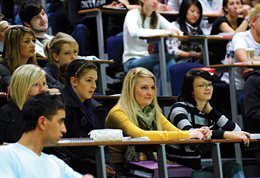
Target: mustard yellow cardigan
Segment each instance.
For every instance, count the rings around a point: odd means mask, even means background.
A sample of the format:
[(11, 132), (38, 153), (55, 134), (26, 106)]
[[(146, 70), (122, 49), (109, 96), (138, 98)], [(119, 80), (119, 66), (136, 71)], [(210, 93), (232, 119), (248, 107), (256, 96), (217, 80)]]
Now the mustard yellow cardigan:
[[(124, 135), (134, 137), (141, 137), (146, 136), (152, 141), (165, 141), (183, 139), (189, 139), (189, 132), (187, 131), (182, 131), (169, 122), (163, 115), (161, 115), (160, 120), (161, 125), (163, 130), (161, 131), (149, 131), (141, 129), (137, 126), (131, 122), (127, 114), (126, 113), (120, 106), (116, 105), (110, 111), (105, 122), (105, 126), (106, 128), (119, 129), (123, 130)], [(110, 147), (111, 152), (112, 156), (112, 161), (115, 163), (123, 162), (123, 159), (125, 148), (124, 146), (119, 146), (115, 147)]]

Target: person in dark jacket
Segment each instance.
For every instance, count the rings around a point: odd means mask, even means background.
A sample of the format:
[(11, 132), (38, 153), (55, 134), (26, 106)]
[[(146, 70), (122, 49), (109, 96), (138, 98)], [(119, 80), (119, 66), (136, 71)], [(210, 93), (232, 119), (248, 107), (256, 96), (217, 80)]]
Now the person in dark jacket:
[[(65, 87), (62, 91), (62, 95), (64, 99), (65, 104), (66, 118), (65, 123), (67, 130), (66, 138), (70, 138), (89, 137), (88, 133), (94, 129), (102, 128), (104, 127), (95, 113), (95, 109), (101, 105), (92, 99), (92, 95), (93, 95), (96, 88), (96, 84), (98, 77), (97, 68), (94, 64), (82, 59), (76, 59), (69, 63), (65, 71)], [(75, 170), (83, 174), (87, 172), (96, 175), (96, 171), (95, 158), (91, 147), (73, 147), (61, 150), (67, 157), (69, 161), (69, 165)]]
[(56, 80), (59, 80), (59, 70), (62, 65), (69, 63), (73, 60), (75, 60), (78, 54), (78, 44), (75, 39), (71, 36), (65, 33), (61, 32), (58, 32), (52, 39), (47, 41), (44, 46), (44, 50), (45, 54), (49, 61), (43, 69), (49, 75)]
[(244, 102), (245, 122), (245, 126), (249, 132), (258, 133), (260, 132), (260, 95), (259, 90), (260, 92), (260, 69), (256, 69), (247, 76), (244, 88)]
[(27, 64), (20, 67), (15, 70), (11, 78), (10, 89), (8, 95), (9, 102), (5, 105), (0, 108), (1, 117), (0, 118), (0, 143), (5, 142), (13, 143), (19, 140), (23, 132), (23, 121), (21, 115), (21, 111), (24, 104), (29, 97), (48, 90), (48, 91), (53, 93), (57, 93), (59, 91), (56, 89), (47, 89), (47, 85), (45, 76), (45, 72), (39, 67), (35, 65), (31, 64)]

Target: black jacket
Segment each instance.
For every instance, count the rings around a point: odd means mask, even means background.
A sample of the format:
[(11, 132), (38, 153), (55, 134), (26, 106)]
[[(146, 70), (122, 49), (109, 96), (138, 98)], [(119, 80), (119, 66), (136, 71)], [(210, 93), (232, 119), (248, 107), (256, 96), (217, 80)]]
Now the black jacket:
[(22, 113), (14, 102), (10, 102), (0, 108), (0, 115), (1, 113), (0, 120), (0, 143), (5, 142), (13, 143), (18, 141), (23, 133), (24, 125), (22, 118)]
[(9, 85), (11, 76), (11, 71), (6, 62), (4, 61), (3, 60), (0, 64), (0, 91), (5, 92), (7, 93), (7, 89)]
[(251, 132), (254, 132), (259, 133), (260, 131), (260, 69), (258, 69), (251, 73), (247, 76), (244, 88), (244, 103), (245, 117), (244, 121), (246, 122), (245, 125), (246, 129)]

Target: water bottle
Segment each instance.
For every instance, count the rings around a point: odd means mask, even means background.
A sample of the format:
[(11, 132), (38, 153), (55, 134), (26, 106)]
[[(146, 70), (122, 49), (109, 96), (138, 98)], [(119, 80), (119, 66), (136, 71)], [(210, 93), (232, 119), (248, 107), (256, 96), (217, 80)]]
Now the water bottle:
[(226, 47), (226, 53), (225, 60), (225, 64), (233, 64), (234, 62), (234, 52), (232, 44), (232, 41), (229, 41)]

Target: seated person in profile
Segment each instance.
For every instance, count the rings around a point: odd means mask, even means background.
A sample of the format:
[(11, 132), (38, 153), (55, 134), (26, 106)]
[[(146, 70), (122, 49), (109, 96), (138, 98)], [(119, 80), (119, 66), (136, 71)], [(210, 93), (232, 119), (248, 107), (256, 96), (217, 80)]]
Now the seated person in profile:
[[(187, 131), (182, 131), (169, 122), (162, 113), (157, 101), (156, 92), (156, 80), (154, 75), (148, 70), (141, 67), (130, 69), (125, 78), (121, 94), (117, 104), (110, 110), (105, 121), (105, 128), (119, 129), (123, 130), (123, 134), (126, 136), (135, 137), (141, 137), (146, 136), (152, 141), (172, 140), (181, 139), (203, 139), (204, 136), (202, 130), (204, 129), (195, 129)], [(144, 154), (139, 155), (135, 151), (134, 147), (128, 146), (127, 147), (121, 146), (114, 146), (110, 148), (113, 163), (114, 163), (118, 172), (124, 173), (129, 162), (134, 161), (138, 161), (144, 159)], [(154, 158), (150, 153), (146, 154), (147, 159), (153, 160)]]
[(48, 155), (42, 152), (42, 149), (47, 146), (55, 146), (57, 143), (66, 132), (66, 128), (64, 123), (65, 117), (65, 109), (64, 104), (60, 95), (52, 95), (45, 93), (29, 98), (25, 103), (22, 111), (22, 115), (24, 122), (24, 133), (18, 142), (8, 145), (0, 146), (0, 159), (1, 167), (1, 177), (47, 177), (78, 178), (82, 177), (87, 178), (93, 178), (92, 174), (84, 176), (76, 172), (60, 159), (53, 155)]
[[(181, 130), (192, 130), (195, 128), (199, 128), (204, 129), (207, 139), (242, 139), (245, 145), (248, 145), (249, 143), (250, 134), (241, 130), (241, 128), (235, 123), (230, 120), (220, 113), (215, 109), (211, 107), (210, 100), (212, 96), (213, 90), (213, 86), (214, 78), (209, 72), (202, 70), (197, 69), (193, 69), (188, 72), (185, 76), (181, 93), (178, 98), (178, 102), (174, 103), (169, 114), (168, 119)], [(194, 161), (191, 159), (176, 159), (177, 155), (184, 158), (193, 152), (197, 151), (201, 151), (191, 146), (177, 145), (169, 145), (166, 150), (167, 150), (169, 160), (175, 161), (185, 165), (191, 165), (188, 161)], [(225, 162), (223, 168), (225, 172), (232, 175), (231, 177), (244, 177), (242, 168), (235, 162)], [(194, 172), (193, 177), (202, 177), (206, 175), (210, 177), (214, 176), (213, 172), (209, 171), (209, 167), (203, 167), (202, 169)], [(192, 165), (195, 169), (200, 169), (200, 158), (196, 165)], [(198, 152), (197, 157), (201, 156)], [(175, 153), (181, 153), (179, 155)]]
[(35, 53), (35, 42), (36, 38), (32, 30), (29, 28), (21, 26), (14, 26), (9, 28), (8, 28), (6, 32), (5, 31), (4, 52), (3, 50), (2, 60), (0, 60), (0, 90), (7, 93), (8, 88), (10, 81), (11, 76), (12, 74), (15, 70), (16, 69), (22, 65), (27, 64), (37, 64)]
[[(199, 1), (197, 0), (186, 0), (181, 2), (179, 14), (177, 17), (177, 21), (172, 23), (182, 31), (184, 35), (192, 35), (190, 36), (199, 35), (203, 35), (203, 33), (199, 25), (200, 25), (202, 17), (202, 7)], [(169, 53), (174, 55), (176, 62), (192, 62), (201, 63), (202, 61), (202, 48), (201, 43), (194, 41), (187, 40), (185, 41), (175, 38), (171, 38), (166, 41), (166, 43), (168, 47), (168, 51)]]
[(22, 118), (22, 109), (24, 104), (28, 98), (37, 94), (47, 91), (51, 93), (59, 93), (58, 89), (52, 88), (53, 89), (48, 88), (46, 81), (46, 73), (38, 66), (31, 64), (27, 64), (21, 66), (15, 70), (11, 78), (9, 90), (8, 95), (8, 103), (4, 105), (0, 108), (1, 117), (0, 118), (0, 143), (5, 142), (13, 143), (18, 141), (23, 133), (24, 125)]
[(43, 69), (46, 73), (54, 79), (59, 81), (59, 70), (61, 66), (71, 62), (73, 60), (75, 60), (78, 54), (78, 44), (74, 38), (69, 35), (65, 33), (59, 32), (52, 39), (47, 41), (44, 45), (44, 51), (45, 55), (50, 62), (47, 63)]
[(9, 28), (9, 25), (7, 21), (3, 20), (3, 22), (1, 19), (0, 24), (0, 55), (2, 55), (3, 50), (3, 46), (5, 35), (6, 30)]

